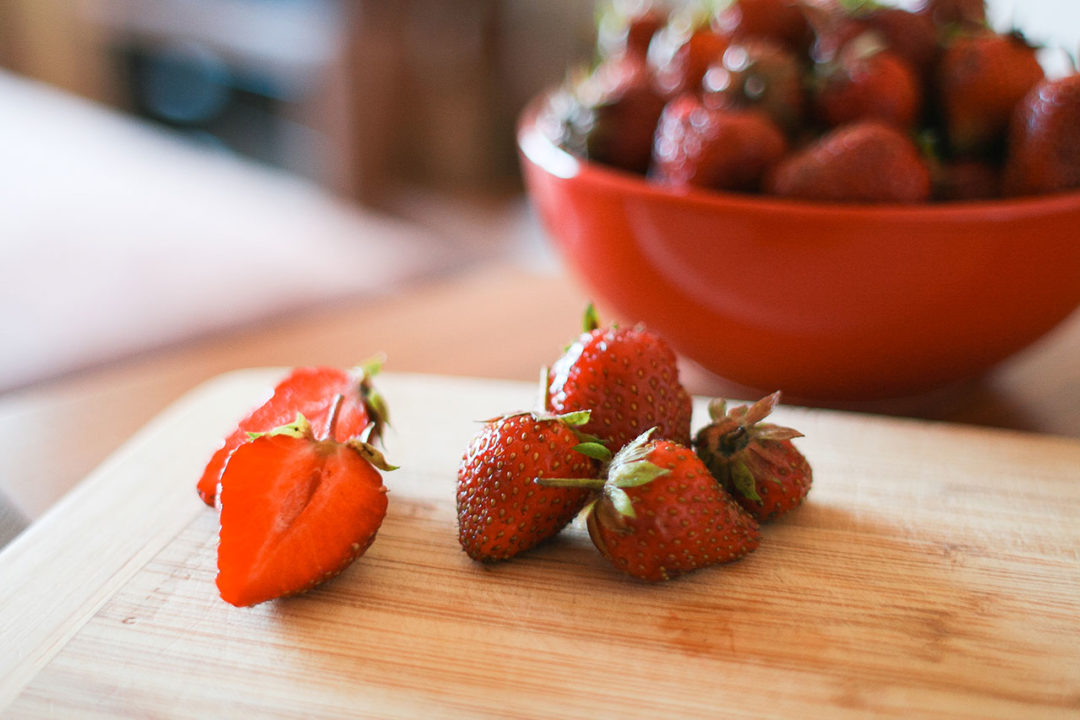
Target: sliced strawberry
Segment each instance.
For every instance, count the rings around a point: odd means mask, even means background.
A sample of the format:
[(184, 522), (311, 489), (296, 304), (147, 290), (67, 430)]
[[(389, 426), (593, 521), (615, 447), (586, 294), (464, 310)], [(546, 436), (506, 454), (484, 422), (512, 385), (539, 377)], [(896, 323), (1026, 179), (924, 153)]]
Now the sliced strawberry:
[(382, 522), (387, 506), (386, 492), (373, 460), (388, 469), (375, 451), (354, 440), (347, 444), (329, 440), (314, 440), (310, 425), (303, 419), (283, 431), (266, 434), (238, 447), (227, 460), (222, 481), (217, 583), (222, 599), (236, 606), (249, 606), (279, 597), (300, 593), (341, 572), (368, 548)]
[(371, 378), (379, 371), (379, 361), (373, 361), (361, 366), (347, 370), (327, 367), (305, 367), (295, 369), (274, 388), (272, 396), (261, 405), (250, 412), (226, 438), (207, 464), (197, 484), (198, 494), (207, 505), (213, 506), (222, 470), (231, 453), (249, 440), (249, 433), (265, 432), (290, 422), (300, 413), (318, 428), (325, 428), (335, 396), (339, 394), (344, 397), (336, 424), (335, 439), (343, 441), (361, 434), (369, 425), (373, 426), (370, 436), (378, 438), (386, 421), (386, 409), (381, 397), (372, 389)]

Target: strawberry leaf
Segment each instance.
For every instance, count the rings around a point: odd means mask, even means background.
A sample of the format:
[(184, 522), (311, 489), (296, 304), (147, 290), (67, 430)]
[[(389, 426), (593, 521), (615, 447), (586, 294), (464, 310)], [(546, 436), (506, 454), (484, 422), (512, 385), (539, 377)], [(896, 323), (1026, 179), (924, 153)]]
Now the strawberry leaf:
[(597, 329), (600, 327), (600, 323), (599, 318), (593, 303), (589, 302), (586, 307), (583, 319), (583, 330), (587, 333)]
[(285, 435), (298, 438), (309, 437), (313, 437), (313, 431), (309, 421), (301, 413), (297, 413), (296, 419), (291, 423), (279, 426), (267, 432), (247, 432), (250, 441), (266, 435), (270, 436)]
[(762, 501), (756, 490), (756, 483), (753, 474), (745, 463), (740, 460), (732, 464), (731, 471), (732, 480), (736, 489), (746, 498), (758, 502)]
[(713, 398), (708, 405), (708, 413), (712, 421), (716, 422), (721, 420), (727, 416), (727, 401), (723, 398)]
[(613, 487), (609, 486), (607, 490), (607, 496), (615, 510), (623, 517), (635, 518), (636, 514), (631, 499), (627, 493), (619, 487)]
[(378, 469), (385, 471), (392, 471), (398, 469), (398, 466), (392, 465), (386, 460), (383, 453), (370, 444), (362, 441), (358, 438), (352, 438), (344, 444), (359, 454), (366, 460)]
[(603, 462), (609, 462), (612, 458), (612, 452), (600, 442), (587, 441), (579, 444), (573, 447), (573, 450), (593, 459)]

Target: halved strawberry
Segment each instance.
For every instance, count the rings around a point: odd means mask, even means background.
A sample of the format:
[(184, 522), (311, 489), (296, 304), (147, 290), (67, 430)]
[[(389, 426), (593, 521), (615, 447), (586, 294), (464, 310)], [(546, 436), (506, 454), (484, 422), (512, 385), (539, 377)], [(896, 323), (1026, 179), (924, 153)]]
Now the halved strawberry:
[[(278, 597), (301, 593), (341, 572), (371, 545), (386, 513), (387, 500), (379, 469), (392, 469), (375, 449), (355, 438), (343, 444), (330, 438), (316, 440), (311, 425), (302, 415), (294, 423), (261, 435), (234, 450), (225, 466), (222, 479), (217, 585), (223, 600), (237, 606), (250, 606)], [(334, 410), (327, 435), (333, 436)]]
[(328, 367), (303, 367), (292, 370), (274, 389), (271, 397), (244, 417), (213, 454), (197, 483), (198, 494), (207, 505), (213, 506), (222, 471), (231, 453), (249, 440), (249, 433), (265, 432), (290, 422), (300, 413), (317, 426), (325, 426), (336, 394), (344, 397), (336, 422), (335, 439), (342, 441), (358, 435), (371, 425), (370, 437), (378, 440), (387, 419), (387, 408), (381, 396), (374, 390), (371, 379), (381, 369), (381, 359), (374, 359), (364, 364), (348, 370)]

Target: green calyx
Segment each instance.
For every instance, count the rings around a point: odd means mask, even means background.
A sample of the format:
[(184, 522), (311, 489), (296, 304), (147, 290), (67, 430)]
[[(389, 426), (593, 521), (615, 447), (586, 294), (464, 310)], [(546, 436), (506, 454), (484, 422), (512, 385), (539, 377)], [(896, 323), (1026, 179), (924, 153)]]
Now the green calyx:
[(646, 431), (622, 448), (612, 460), (608, 469), (607, 479), (603, 487), (604, 496), (621, 518), (636, 518), (632, 502), (625, 489), (642, 486), (660, 477), (669, 474), (669, 470), (659, 467), (647, 459), (652, 448), (649, 442), (650, 436), (656, 431), (655, 427)]
[(592, 332), (600, 327), (600, 321), (597, 312), (593, 303), (589, 302), (587, 305), (584, 313), (582, 326), (585, 333)]
[(359, 393), (373, 422), (373, 427), (370, 434), (374, 440), (381, 440), (384, 428), (389, 426), (389, 409), (384, 397), (374, 387), (372, 379), (380, 373), (386, 361), (386, 354), (378, 353), (359, 364), (353, 368), (358, 383)]
[(609, 524), (622, 525), (625, 518), (637, 517), (631, 499), (625, 489), (642, 486), (671, 472), (648, 461), (647, 457), (651, 449), (649, 438), (656, 428), (651, 428), (626, 445), (613, 457), (604, 445), (595, 444), (607, 454), (607, 470), (595, 478), (535, 478), (536, 483), (550, 487), (570, 487), (585, 488), (600, 492), (598, 497), (586, 505), (581, 515), (587, 516), (594, 512), (599, 513), (603, 521)]
[(760, 502), (756, 479), (746, 461), (744, 452), (751, 443), (756, 443), (754, 451), (758, 454), (769, 452), (774, 446), (770, 444), (803, 436), (794, 429), (761, 422), (774, 410), (782, 394), (778, 391), (749, 405), (728, 409), (725, 400), (718, 398), (709, 402), (709, 414), (712, 422), (697, 433), (694, 439), (694, 449), (716, 479), (729, 490), (734, 491), (753, 501)]
[(247, 432), (248, 440), (254, 440), (264, 436), (276, 436), (283, 435), (298, 438), (305, 438), (314, 439), (314, 434), (313, 429), (310, 423), (303, 414), (297, 412), (296, 419), (291, 423), (282, 425), (265, 432)]

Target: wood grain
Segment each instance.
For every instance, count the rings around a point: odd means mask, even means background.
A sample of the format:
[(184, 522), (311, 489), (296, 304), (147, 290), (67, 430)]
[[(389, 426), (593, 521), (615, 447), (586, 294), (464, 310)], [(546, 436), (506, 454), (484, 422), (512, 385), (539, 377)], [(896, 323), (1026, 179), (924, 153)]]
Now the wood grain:
[(805, 507), (765, 529), (761, 548), (745, 560), (653, 587), (620, 575), (601, 559), (578, 526), (516, 561), (488, 567), (472, 563), (457, 546), (453, 491), (456, 466), (477, 419), (532, 403), (531, 384), (387, 374), (381, 383), (395, 414), (387, 454), (403, 467), (389, 476), (390, 512), (372, 549), (342, 576), (304, 596), (241, 610), (221, 602), (214, 590), (216, 515), (193, 495), (194, 478), (217, 437), (264, 392), (277, 370), (232, 373), (198, 389), (153, 423), (0, 555), (0, 637), (10, 653), (0, 654), (0, 715), (7, 717), (508, 717), (796, 717), (1060, 718), (1080, 715), (1080, 441), (839, 412), (781, 407), (777, 418), (807, 433), (799, 443), (815, 468), (815, 486)]

